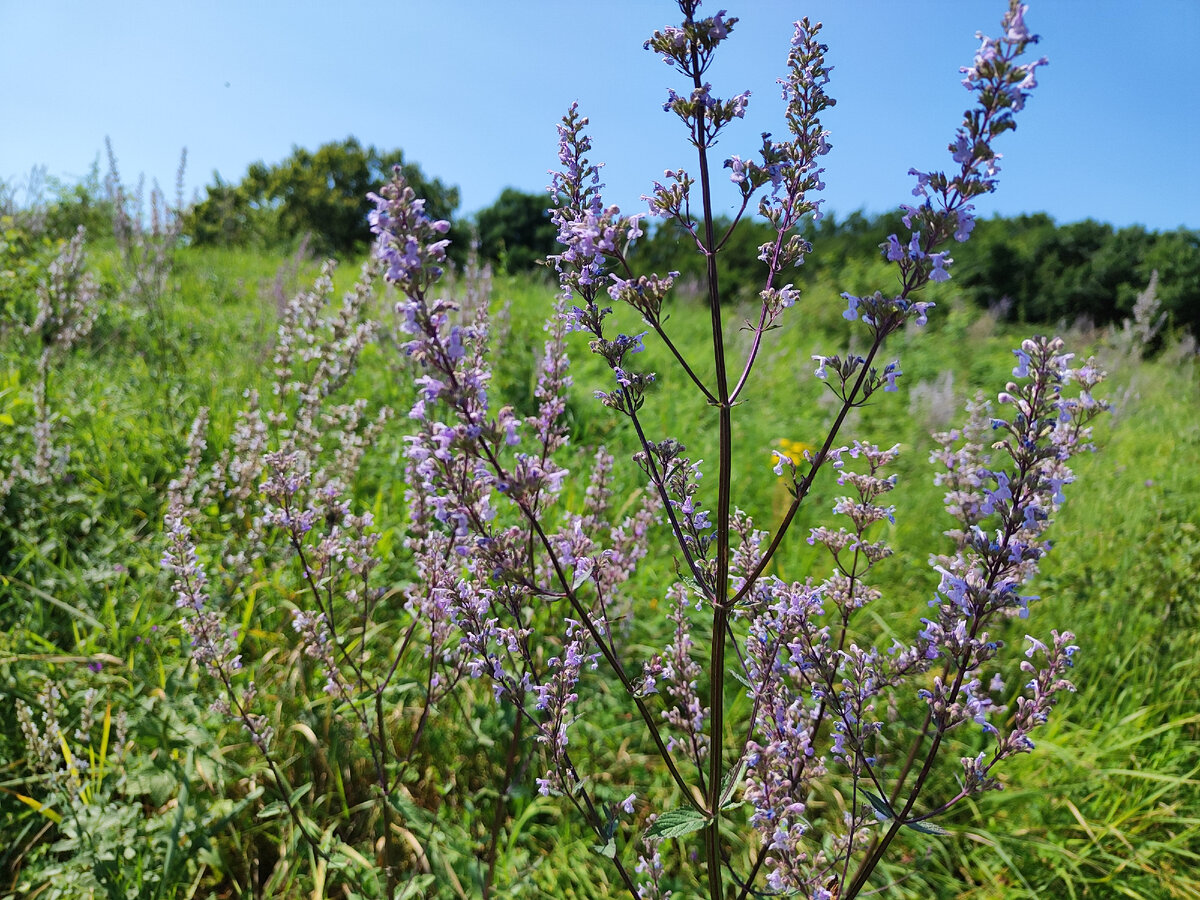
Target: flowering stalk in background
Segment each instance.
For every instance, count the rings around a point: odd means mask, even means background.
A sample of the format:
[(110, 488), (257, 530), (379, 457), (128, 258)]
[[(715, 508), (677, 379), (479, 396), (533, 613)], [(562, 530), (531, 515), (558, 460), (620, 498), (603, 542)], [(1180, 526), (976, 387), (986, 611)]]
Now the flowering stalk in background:
[(111, 142), (106, 136), (105, 145), (109, 166), (104, 181), (104, 190), (112, 211), (112, 226), (120, 261), (118, 273), (120, 298), (135, 314), (146, 317), (153, 340), (149, 362), (154, 368), (170, 364), (183, 371), (188, 361), (173, 347), (169, 333), (169, 314), (163, 303), (173, 294), (169, 288), (175, 262), (175, 252), (183, 236), (184, 184), (187, 156), (186, 148), (182, 151), (176, 174), (176, 193), (174, 206), (170, 205), (156, 181), (152, 184), (147, 204), (143, 177), (133, 189), (123, 184)]
[[(371, 224), (377, 236), (376, 254), (402, 296), (396, 307), (398, 329), (410, 338), (400, 349), (421, 367), (406, 454), (411, 522), (408, 548), (415, 556), (423, 581), (408, 593), (410, 608), (423, 610), (431, 633), (456, 646), (471, 675), (491, 678), (496, 696), (514, 704), (518, 712), (516, 736), (524, 723), (547, 755), (547, 768), (537, 782), (541, 792), (566, 795), (606, 843), (615, 840), (616, 804), (597, 796), (581, 775), (570, 745), (570, 727), (579, 715), (579, 682), (603, 660), (613, 669), (654, 735), (658, 724), (618, 657), (619, 623), (628, 613), (628, 600), (622, 588), (646, 553), (646, 538), (657, 511), (657, 499), (649, 494), (630, 515), (614, 515), (606, 488), (612, 457), (600, 447), (591, 457), (591, 483), (581, 509), (571, 510), (564, 501), (568, 462), (586, 464), (570, 447), (564, 412), (571, 379), (564, 340), (567, 323), (559, 310), (551, 317), (539, 362), (534, 414), (521, 417), (510, 407), (493, 405), (489, 316), (483, 303), (466, 307), (430, 294), (444, 268), (446, 223), (431, 219), (399, 171), (375, 196)], [(598, 232), (608, 228), (603, 211), (596, 211), (584, 226)], [(618, 860), (618, 871), (631, 890), (635, 881)]]
[[(376, 584), (380, 537), (371, 512), (355, 512), (350, 499), (363, 457), (392, 417), (386, 407), (371, 415), (365, 399), (340, 400), (376, 327), (371, 316), (379, 267), (370, 261), (340, 304), (333, 302), (333, 263), (326, 263), (311, 290), (299, 292), (282, 310), (273, 357), (274, 384), (271, 398), (250, 391), (228, 442), (205, 471), (207, 411), (203, 409), (192, 427), (186, 464), (169, 491), (163, 566), (173, 576), (173, 588), (193, 657), (222, 690), (212, 709), (240, 723), (267, 766), (273, 785), (300, 835), (319, 859), (328, 860), (340, 847), (332, 833), (316, 823), (285, 775), (287, 747), (276, 747), (281, 733), (262, 696), (270, 687), (245, 680), (242, 655), (264, 653), (263, 640), (288, 647), (302, 672), (313, 671), (315, 689), (306, 702), (363, 737), (363, 751), (372, 774), (381, 831), (377, 862), (390, 898), (400, 890), (393, 803), (423, 726), (418, 725), (406, 744), (396, 733), (404, 709), (383, 702), (418, 666), (402, 664), (416, 647), (427, 647), (422, 724), (430, 707), (451, 690), (464, 673), (454, 648), (440, 645), (440, 630), (422, 614), (420, 591), (409, 592), (402, 610), (397, 595)], [(266, 571), (281, 586), (290, 622), (278, 633), (252, 639), (227, 622), (234, 609), (252, 599)], [(310, 683), (279, 666), (278, 686), (286, 696)], [(260, 681), (272, 670), (261, 664), (255, 667)], [(347, 851), (342, 863), (362, 858)]]
[(48, 678), (38, 690), (33, 707), (18, 698), (14, 710), (25, 745), (27, 763), (36, 776), (40, 799), (19, 793), (15, 796), (58, 828), (64, 840), (91, 863), (89, 875), (98, 889), (111, 873), (101, 849), (105, 815), (119, 814), (124, 779), (113, 779), (111, 772), (120, 772), (128, 749), (128, 718), (124, 708), (114, 712), (111, 701), (100, 706), (100, 691), (90, 686), (80, 699), (75, 728), (70, 728), (65, 718), (71, 713), (61, 685)]
[(24, 332), (38, 341), (36, 371), (33, 386), (34, 423), (32, 427), (33, 447), (32, 464), (27, 464), (18, 456), (9, 461), (9, 470), (0, 480), (0, 500), (4, 499), (19, 479), (44, 488), (65, 465), (71, 449), (67, 446), (55, 447), (54, 430), (56, 417), (49, 398), (51, 375), (56, 364), (91, 332), (99, 311), (98, 305), (99, 287), (95, 277), (86, 267), (85, 230), (81, 225), (74, 236), (62, 248), (47, 268), (47, 278), (37, 286), (37, 307), (34, 320), (24, 327)]

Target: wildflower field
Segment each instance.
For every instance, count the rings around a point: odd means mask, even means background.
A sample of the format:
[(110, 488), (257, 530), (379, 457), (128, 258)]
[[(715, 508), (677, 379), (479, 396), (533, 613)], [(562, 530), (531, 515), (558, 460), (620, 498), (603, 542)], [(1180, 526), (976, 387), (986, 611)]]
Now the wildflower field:
[[(1188, 330), (1161, 312), (1156, 275), (1116, 323), (1010, 321), (964, 297), (951, 253), (975, 229), (974, 204), (996, 185), (992, 147), (1036, 84), (1020, 5), (964, 71), (974, 106), (949, 141), (951, 172), (920, 172), (899, 233), (878, 235), (877, 249), (794, 289), (790, 274), (814, 249), (801, 229), (819, 209), (826, 75), (819, 26), (797, 22), (784, 83), (790, 138), (744, 158), (705, 155), (747, 101), (713, 97), (702, 72), (737, 21), (682, 1), (683, 21), (650, 37), (687, 84), (665, 104), (687, 127), (698, 168), (653, 182), (650, 212), (681, 227), (704, 259), (704, 279), (639, 270), (637, 248), (649, 220), (604, 205), (583, 113), (565, 113), (549, 204), (560, 244), (544, 269), (498, 274), (470, 253), (449, 259), (450, 224), (433, 213), (400, 170), (371, 194), (371, 249), (333, 264), (306, 252), (200, 246), (185, 238), (183, 206), (125, 187), (111, 164), (107, 232), (55, 231), (25, 209), (0, 221), (0, 898), (604, 898), (609, 897), (1200, 898), (1200, 355)], [(709, 194), (729, 189), (771, 226), (757, 291), (728, 298), (719, 289), (722, 238)]]

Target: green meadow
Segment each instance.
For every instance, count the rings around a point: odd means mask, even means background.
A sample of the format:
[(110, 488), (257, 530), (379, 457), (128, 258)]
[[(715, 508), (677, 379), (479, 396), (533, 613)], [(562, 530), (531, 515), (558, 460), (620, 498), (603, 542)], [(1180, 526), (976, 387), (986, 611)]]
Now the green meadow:
[[(387, 701), (386, 726), (408, 755), (396, 761), (401, 788), (381, 812), (365, 740), (322, 690), (323, 672), (302, 653), (289, 617), (302, 592), (284, 547), (268, 546), (238, 575), (215, 549), (242, 525), (214, 516), (201, 537), (216, 597), (237, 634), (243, 670), (275, 735), (268, 767), (237, 721), (211, 707), (222, 691), (193, 659), (162, 559), (168, 491), (188, 455), (188, 432), (201, 407), (210, 411), (200, 471), (208, 471), (230, 445), (250, 390), (270, 398), (279, 320), (289, 298), (312, 287), (320, 262), (303, 255), (179, 245), (157, 263), (105, 241), (87, 245), (87, 267), (97, 278), (95, 325), (76, 345), (61, 351), (27, 330), (59, 246), (30, 238), (8, 219), (1, 258), (4, 323), (0, 342), (0, 898), (298, 898), (383, 896), (379, 855), (391, 853), (400, 897), (599, 898), (627, 895), (591, 834), (561, 799), (538, 796), (534, 779), (545, 770), (510, 708), (495, 705), (487, 679), (468, 680), (428, 711), (420, 700), (427, 662), (419, 646), (396, 646), (403, 668)], [(946, 550), (950, 526), (929, 460), (933, 433), (954, 428), (977, 391), (994, 397), (1012, 377), (1012, 349), (1032, 333), (1057, 332), (1080, 358), (1093, 354), (1110, 375), (1101, 394), (1114, 405), (1095, 430), (1096, 451), (1078, 458), (1029, 620), (1012, 620), (1001, 637), (1015, 649), (1026, 634), (1069, 628), (1078, 638), (1074, 685), (1028, 754), (1004, 769), (1005, 790), (970, 798), (940, 820), (946, 835), (907, 834), (874, 878), (880, 896), (899, 898), (1200, 898), (1200, 358), (1189, 335), (1169, 328), (1148, 346), (1123, 327), (1001, 321), (961, 295), (955, 279), (929, 287), (930, 324), (891, 336), (882, 361), (901, 359), (900, 387), (854, 412), (838, 440), (900, 444), (895, 522), (880, 533), (898, 552), (875, 570), (884, 599), (869, 612), (879, 635), (910, 638), (938, 582), (928, 556)], [(811, 356), (844, 352), (865, 339), (842, 316), (841, 290), (887, 289), (894, 277), (881, 260), (827, 265), (767, 341), (744, 403), (734, 409), (735, 503), (768, 531), (789, 500), (771, 451), (821, 441), (835, 410)], [(379, 325), (338, 396), (395, 412), (367, 448), (353, 486), (355, 511), (372, 511), (379, 540), (376, 583), (395, 595), (418, 576), (403, 546), (409, 526), (403, 451), (416, 370), (401, 352), (390, 292), (378, 278), (369, 317)], [(486, 297), (498, 346), (492, 390), (522, 415), (533, 414), (538, 360), (557, 287), (544, 276), (464, 273), (450, 279), (448, 293)], [(606, 760), (595, 790), (617, 802), (636, 783), (639, 817), (677, 805), (673, 784), (601, 669), (586, 678), (588, 715), (571, 732), (583, 757)], [(645, 485), (630, 458), (639, 446), (630, 426), (592, 397), (613, 375), (578, 334), (567, 336), (574, 383), (566, 411), (578, 460), (602, 444), (614, 455), (613, 505), (632, 507)], [(642, 415), (651, 439), (678, 437), (692, 459), (716, 460), (715, 419), (650, 335), (639, 367), (659, 373)], [(675, 568), (669, 531), (659, 528), (637, 580), (627, 627), (633, 644), (652, 652), (669, 638), (661, 608)], [(809, 528), (826, 522), (840, 489), (827, 471), (809, 496), (772, 570), (787, 579), (824, 578), (829, 561), (805, 542)], [(702, 378), (712, 368), (708, 309), (686, 290), (669, 302), (669, 334)], [(664, 844), (665, 885), (690, 897), (688, 843)], [(755, 307), (727, 306), (727, 352), (744, 356)], [(332, 310), (354, 283), (361, 260), (348, 259), (336, 270)], [(567, 503), (583, 504), (586, 483), (568, 482)], [(623, 332), (640, 332), (636, 313), (618, 310)], [(615, 849), (633, 867), (634, 843), (622, 836)]]

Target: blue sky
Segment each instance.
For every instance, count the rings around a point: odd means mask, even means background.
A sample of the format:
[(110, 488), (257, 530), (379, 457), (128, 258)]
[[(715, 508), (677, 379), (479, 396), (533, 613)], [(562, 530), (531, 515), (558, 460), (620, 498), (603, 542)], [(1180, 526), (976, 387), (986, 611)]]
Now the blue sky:
[[(67, 180), (85, 174), (110, 136), (126, 182), (143, 173), (172, 193), (181, 148), (188, 147), (187, 193), (211, 182), (214, 171), (235, 182), (253, 161), (279, 162), (297, 145), (311, 147), (351, 135), (382, 149), (402, 148), (425, 172), (461, 187), (464, 213), (489, 205), (506, 185), (540, 192), (555, 161), (555, 123), (574, 99), (592, 120), (596, 161), (605, 160), (606, 199), (632, 212), (665, 168), (694, 168), (676, 121), (660, 110), (668, 87), (680, 87), (677, 75), (641, 45), (654, 28), (678, 21), (675, 4), (666, 0), (394, 0), (390, 3), (138, 0), (0, 0), (0, 178), (23, 180), (35, 164)], [(1194, 62), (1200, 39), (1200, 0), (1032, 0), (1027, 21), (1044, 38), (1037, 51), (1051, 59), (1015, 134), (1005, 135), (998, 148), (1004, 155), (999, 191), (978, 204), (980, 215), (1046, 211), (1063, 223), (1088, 217), (1122, 226), (1200, 228), (1200, 78)], [(724, 137), (717, 154), (752, 154), (761, 131), (783, 132), (776, 78), (782, 74), (793, 20), (804, 14), (824, 22), (836, 107), (825, 116), (834, 148), (826, 160), (826, 209), (839, 213), (888, 210), (910, 198), (909, 168), (946, 168), (946, 145), (970, 99), (957, 72), (973, 58), (977, 29), (994, 34), (1005, 4), (1000, 0), (707, 0), (709, 15), (724, 7), (741, 19), (709, 74), (718, 95), (753, 91), (746, 121)]]

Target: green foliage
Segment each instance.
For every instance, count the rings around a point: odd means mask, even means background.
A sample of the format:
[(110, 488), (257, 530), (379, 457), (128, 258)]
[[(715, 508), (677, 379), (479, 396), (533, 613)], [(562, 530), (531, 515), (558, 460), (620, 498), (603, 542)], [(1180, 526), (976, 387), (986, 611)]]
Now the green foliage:
[(48, 178), (48, 185), (54, 195), (45, 212), (45, 224), (47, 233), (53, 237), (66, 239), (71, 237), (81, 225), (93, 240), (112, 235), (114, 212), (112, 199), (106, 197), (99, 173), (99, 160), (95, 159), (86, 177), (74, 182), (67, 182), (52, 178)]
[[(1084, 319), (1101, 326), (1117, 323), (1129, 315), (1138, 292), (1145, 288), (1153, 271), (1159, 271), (1159, 296), (1174, 325), (1200, 331), (1200, 233), (1183, 229), (1164, 233), (1148, 232), (1138, 226), (1120, 229), (1092, 221), (1058, 225), (1045, 213), (979, 221), (969, 242), (952, 246), (954, 282), (977, 306), (1016, 321), (1047, 324)], [(880, 242), (888, 233), (904, 234), (899, 214), (887, 213), (873, 218), (856, 211), (840, 220), (832, 212), (806, 228), (805, 237), (814, 247), (803, 267), (787, 274), (798, 287), (811, 289), (822, 279), (837, 275), (839, 291), (860, 292), (879, 288)], [(724, 304), (748, 301), (761, 278), (762, 265), (757, 259), (760, 246), (772, 238), (768, 225), (756, 219), (742, 219), (733, 228), (720, 253), (722, 269), (721, 297)], [(694, 250), (692, 237), (676, 225), (660, 225), (635, 246), (631, 255), (639, 265), (653, 271), (680, 271), (684, 285), (701, 281), (703, 260)], [(856, 267), (873, 277), (846, 282), (846, 271)], [(729, 219), (717, 220), (718, 235), (730, 228)]]
[(69, 239), (81, 225), (94, 238), (112, 235), (113, 203), (107, 198), (99, 173), (99, 161), (97, 157), (86, 176), (75, 181), (67, 181), (47, 174), (45, 167), (34, 167), (25, 179), (18, 181), (0, 181), (0, 220), (6, 223), (5, 230), (14, 227), (36, 238), (46, 240)]
[(326, 144), (312, 151), (296, 146), (290, 156), (279, 164), (253, 163), (240, 183), (229, 184), (216, 175), (214, 184), (206, 189), (207, 197), (189, 212), (185, 229), (197, 245), (280, 247), (291, 245), (310, 234), (319, 252), (337, 254), (360, 252), (370, 239), (366, 216), (371, 207), (365, 196), (390, 178), (393, 166), (400, 166), (406, 178), (427, 201), (427, 211), (436, 218), (450, 219), (459, 202), (458, 189), (426, 177), (415, 164), (406, 163), (401, 150), (381, 151), (372, 146), (363, 147), (354, 137)]
[(681, 837), (699, 830), (707, 826), (710, 819), (699, 812), (692, 807), (688, 806), (668, 810), (660, 815), (646, 832), (647, 838), (667, 839)]
[[(898, 214), (869, 217), (860, 212), (853, 212), (843, 220), (831, 213), (826, 213), (818, 223), (806, 222), (804, 237), (814, 247), (802, 267), (789, 271), (785, 277), (799, 287), (811, 290), (824, 279), (844, 276), (848, 267), (856, 267), (861, 272), (886, 272), (879, 249), (882, 236), (901, 230)], [(766, 222), (756, 218), (743, 218), (735, 224), (727, 218), (718, 218), (715, 224), (717, 236), (726, 235), (720, 251), (722, 303), (756, 302), (765, 265), (758, 259), (761, 246), (774, 240), (774, 233)], [(703, 280), (704, 260), (695, 250), (695, 240), (678, 225), (667, 223), (653, 228), (648, 236), (637, 243), (631, 254), (637, 265), (655, 271), (679, 271), (683, 277), (683, 283), (695, 285)], [(862, 287), (840, 281), (838, 291), (865, 291), (867, 284), (878, 285), (879, 279), (862, 279)]]
[(550, 254), (556, 252), (556, 229), (548, 214), (549, 198), (544, 194), (529, 194), (513, 188), (505, 188), (494, 204), (478, 212), (475, 219), (479, 242), (479, 252), (482, 257), (498, 265), (503, 272), (518, 273), (531, 271)]
[(204, 872), (198, 856), (245, 802), (217, 801), (201, 793), (191, 774), (212, 761), (204, 761), (198, 710), (185, 685), (169, 685), (170, 703), (166, 694), (135, 696), (126, 678), (95, 674), (84, 668), (68, 666), (46, 675), (64, 680), (42, 682), (34, 695), (30, 657), (0, 656), (0, 693), (30, 712), (34, 730), (57, 733), (40, 757), (20, 760), (32, 773), (4, 787), (4, 800), (17, 800), (16, 811), (7, 803), (0, 803), (0, 819), (17, 838), (0, 850), (0, 863), (19, 874), (0, 893), (4, 899), (35, 896), (56, 900), (168, 900), (193, 893)]
[[(750, 300), (762, 277), (764, 266), (758, 259), (759, 246), (773, 239), (774, 235), (767, 223), (744, 218), (732, 228), (721, 252), (722, 278), (720, 285), (722, 303), (727, 304)], [(652, 229), (649, 235), (638, 242), (630, 254), (636, 265), (650, 271), (679, 271), (684, 284), (696, 291), (704, 276), (704, 260), (695, 250), (695, 240), (675, 223), (663, 223)], [(719, 219), (715, 223), (718, 235), (727, 232), (733, 223), (728, 219)]]
[(0, 216), (0, 333), (31, 317), (36, 305), (36, 285), (43, 272), (38, 264), (40, 259), (49, 251), (51, 244), (47, 238), (35, 236), (26, 228), (21, 226), (13, 215)]
[(1156, 269), (1163, 286), (1158, 294), (1175, 325), (1196, 330), (1200, 323), (1200, 233), (1183, 230), (1159, 234), (1135, 226), (1118, 230), (1092, 220), (1057, 226), (1047, 215), (1039, 214), (1008, 219), (996, 218), (979, 222), (971, 241), (956, 252), (959, 282), (979, 307), (998, 307), (1017, 320), (1029, 322), (1073, 321), (1084, 317), (1099, 325), (1112, 324), (1129, 315), (1138, 291), (1143, 290)]
[(1160, 287), (1158, 294), (1163, 303), (1163, 307), (1171, 313), (1175, 326), (1189, 330), (1193, 335), (1200, 334), (1200, 231), (1181, 229), (1159, 234), (1140, 261), (1138, 273), (1140, 285), (1147, 283), (1152, 272), (1158, 271)]

